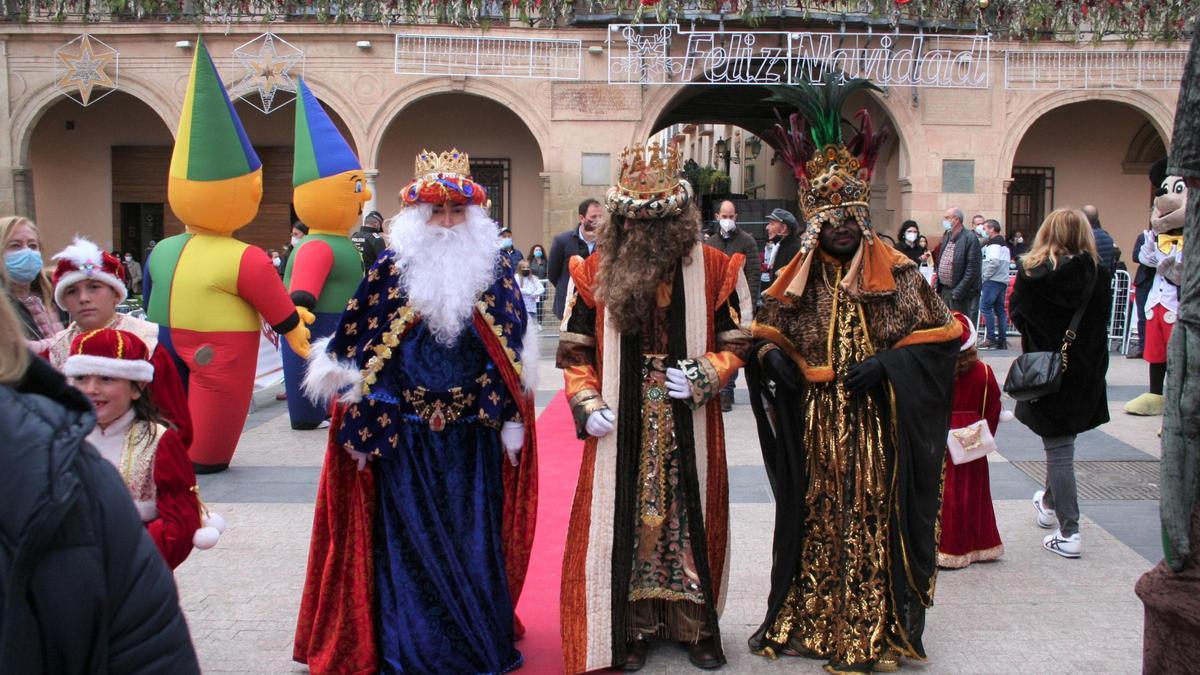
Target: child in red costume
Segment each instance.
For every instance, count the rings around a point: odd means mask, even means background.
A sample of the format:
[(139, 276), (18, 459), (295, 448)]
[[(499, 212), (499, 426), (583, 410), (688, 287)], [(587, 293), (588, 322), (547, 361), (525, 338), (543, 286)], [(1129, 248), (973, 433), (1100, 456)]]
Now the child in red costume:
[(170, 567), (174, 569), (186, 559), (193, 546), (193, 539), (201, 526), (201, 507), (196, 489), (196, 480), (185, 448), (176, 429), (170, 428), (150, 397), (146, 384), (153, 380), (154, 370), (145, 344), (130, 332), (104, 328), (79, 334), (73, 341), (64, 369), (67, 376), (91, 401), (96, 413), (96, 426), (86, 439), (100, 454), (115, 466), (126, 484), (149, 535)]
[[(988, 459), (984, 457), (956, 466), (947, 452), (941, 516), (942, 532), (938, 548), (937, 563), (939, 567), (952, 569), (963, 568), (974, 562), (998, 559), (1003, 553), (1003, 547), (997, 527), (990, 489)], [(961, 428), (986, 418), (991, 433), (995, 434), (1001, 417), (1000, 390), (992, 369), (977, 358), (975, 328), (965, 315), (955, 312), (954, 316), (964, 327), (960, 354), (957, 366), (950, 428)]]

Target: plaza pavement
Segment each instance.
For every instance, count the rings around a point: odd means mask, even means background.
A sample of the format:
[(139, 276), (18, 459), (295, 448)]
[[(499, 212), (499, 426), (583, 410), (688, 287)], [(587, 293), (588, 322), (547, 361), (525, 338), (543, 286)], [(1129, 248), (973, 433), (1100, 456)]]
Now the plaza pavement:
[[(990, 460), (993, 497), (1005, 553), (1001, 560), (939, 574), (934, 608), (929, 611), (925, 642), (930, 659), (924, 664), (905, 662), (902, 673), (1135, 673), (1141, 670), (1142, 607), (1132, 589), (1137, 578), (1160, 559), (1157, 496), (1158, 418), (1134, 418), (1123, 413), (1120, 406), (1144, 390), (1146, 364), (1114, 355), (1108, 374), (1111, 423), (1080, 437), (1076, 454), (1081, 480), (1081, 501), (1084, 556), (1070, 561), (1044, 551), (1039, 544), (1046, 531), (1035, 526), (1030, 501), (1044, 456), (1037, 438), (1017, 421), (1002, 424), (997, 438), (1002, 452)], [(230, 471), (200, 479), (203, 498), (230, 523), (216, 549), (195, 552), (176, 572), (182, 602), (204, 672), (287, 673), (307, 670), (290, 660), (293, 632), (304, 575), (315, 492), (324, 449), (325, 431), (299, 432), (290, 430), (285, 407), (269, 391), (259, 394)], [(822, 673), (819, 661), (795, 659), (768, 660), (749, 654), (745, 642), (763, 617), (768, 579), (773, 508), (742, 377), (734, 411), (726, 416), (730, 471), (732, 549), (729, 594), (720, 627), (729, 664), (723, 672)], [(646, 673), (695, 673), (682, 649), (666, 644), (652, 650)], [(561, 386), (560, 373), (552, 367), (553, 336), (545, 336), (537, 405), (545, 406)], [(983, 353), (1002, 381), (1013, 353)]]

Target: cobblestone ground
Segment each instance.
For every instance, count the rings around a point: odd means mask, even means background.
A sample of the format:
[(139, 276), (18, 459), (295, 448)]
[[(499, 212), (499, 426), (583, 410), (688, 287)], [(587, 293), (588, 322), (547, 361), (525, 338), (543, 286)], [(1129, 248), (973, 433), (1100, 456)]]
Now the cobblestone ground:
[[(929, 611), (925, 641), (930, 660), (923, 664), (905, 663), (903, 671), (926, 673), (999, 673), (1040, 672), (1128, 673), (1141, 671), (1142, 608), (1132, 589), (1137, 577), (1160, 559), (1156, 490), (1159, 418), (1134, 418), (1120, 410), (1124, 403), (1145, 390), (1146, 364), (1115, 355), (1108, 376), (1112, 422), (1079, 438), (1077, 462), (1094, 499), (1082, 499), (1084, 557), (1070, 561), (1041, 550), (1044, 531), (1035, 526), (1029, 499), (1038, 486), (1034, 479), (1043, 456), (1038, 438), (1016, 421), (1002, 425), (998, 438), (1002, 454), (991, 459), (992, 490), (1005, 553), (1001, 560), (938, 575), (936, 606)], [(268, 391), (259, 396), (230, 471), (201, 479), (203, 498), (227, 518), (229, 526), (216, 549), (194, 553), (176, 572), (182, 601), (204, 672), (303, 673), (306, 668), (291, 662), (291, 643), (305, 568), (314, 497), (323, 451), (324, 431), (296, 432), (289, 428), (285, 407)], [(749, 654), (744, 642), (763, 617), (768, 579), (773, 509), (744, 387), (727, 422), (731, 486), (733, 550), (729, 596), (720, 626), (729, 663), (724, 672), (821, 672), (820, 662), (794, 659), (770, 661)], [(695, 672), (681, 649), (659, 645), (651, 653), (646, 673)], [(538, 404), (544, 406), (562, 384), (549, 359), (542, 367)], [(984, 353), (997, 373), (1005, 373), (1013, 353)], [(554, 346), (548, 342), (541, 353), (551, 355)]]

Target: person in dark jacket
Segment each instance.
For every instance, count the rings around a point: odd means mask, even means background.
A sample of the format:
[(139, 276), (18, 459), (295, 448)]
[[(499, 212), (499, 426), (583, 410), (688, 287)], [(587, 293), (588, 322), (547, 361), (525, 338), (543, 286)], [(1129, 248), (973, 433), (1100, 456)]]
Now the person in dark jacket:
[(973, 321), (977, 320), (982, 282), (982, 258), (980, 241), (973, 231), (963, 227), (963, 214), (960, 209), (952, 207), (944, 213), (943, 228), (947, 232), (939, 246), (940, 252), (937, 264), (938, 290), (939, 294), (950, 309), (965, 314)]
[(380, 211), (371, 211), (365, 216), (362, 227), (351, 234), (350, 238), (362, 257), (364, 270), (369, 270), (381, 253), (385, 250), (387, 245), (382, 232), (384, 219)]
[(768, 276), (764, 281), (762, 290), (768, 288), (775, 280), (780, 270), (787, 266), (800, 251), (800, 244), (799, 225), (794, 215), (782, 208), (776, 208), (766, 217), (767, 223), (767, 233), (775, 247), (771, 260), (769, 261)]
[(1092, 230), (1101, 266), (1112, 272), (1115, 266), (1116, 258), (1118, 253), (1112, 236), (1102, 228), (1097, 207), (1093, 205), (1086, 205), (1081, 209)]
[(913, 220), (906, 220), (901, 226), (895, 248), (919, 266), (928, 255), (928, 251), (920, 245), (920, 229), (918, 223)]
[[(749, 233), (737, 227), (737, 213), (735, 203), (730, 200), (724, 200), (719, 203), (715, 216), (718, 224), (717, 232), (706, 239), (704, 243), (732, 257), (736, 254), (742, 254), (744, 258), (743, 271), (748, 284), (751, 298), (756, 300), (759, 296), (760, 284), (759, 270), (761, 265), (756, 241)], [(721, 391), (721, 408), (723, 412), (731, 412), (734, 401), (734, 395), (738, 374), (736, 369)]]
[(555, 286), (555, 294), (553, 310), (557, 318), (562, 319), (564, 313), (568, 285), (570, 281), (569, 260), (576, 255), (586, 259), (594, 249), (597, 235), (597, 228), (604, 217), (605, 212), (599, 201), (589, 198), (580, 202), (578, 209), (578, 223), (575, 228), (559, 234), (552, 241), (547, 269), (547, 277)]
[(1017, 402), (1015, 417), (1042, 438), (1047, 458), (1046, 488), (1036, 492), (1033, 499), (1038, 525), (1048, 529), (1058, 523), (1058, 531), (1044, 538), (1044, 548), (1065, 557), (1079, 558), (1082, 548), (1079, 530), (1079, 510), (1073, 461), (1076, 435), (1109, 421), (1105, 374), (1109, 365), (1107, 325), (1111, 302), (1111, 273), (1100, 264), (1092, 232), (1082, 212), (1059, 208), (1048, 216), (1037, 233), (1032, 248), (1023, 258), (1010, 303), (1011, 319), (1020, 331), (1023, 352), (1060, 351), (1074, 312), (1090, 294), (1074, 340), (1067, 351), (1060, 391), (1035, 400)]
[(0, 308), (0, 432), (7, 440), (0, 449), (0, 673), (200, 673), (198, 663), (179, 604), (173, 577), (145, 531), (129, 493), (117, 471), (83, 440), (96, 422), (89, 401), (47, 363), (25, 352), (13, 312), (6, 304)]

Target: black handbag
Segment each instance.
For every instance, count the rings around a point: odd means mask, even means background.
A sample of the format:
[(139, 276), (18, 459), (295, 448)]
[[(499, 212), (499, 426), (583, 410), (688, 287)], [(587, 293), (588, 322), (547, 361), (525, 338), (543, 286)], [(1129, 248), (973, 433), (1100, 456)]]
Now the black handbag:
[(1061, 387), (1063, 374), (1067, 371), (1069, 364), (1068, 350), (1077, 337), (1077, 330), (1083, 314), (1089, 304), (1098, 277), (1097, 273), (1074, 314), (1058, 351), (1042, 351), (1025, 353), (1017, 357), (1010, 367), (1004, 385), (1004, 391), (1016, 401), (1033, 401), (1059, 391)]

